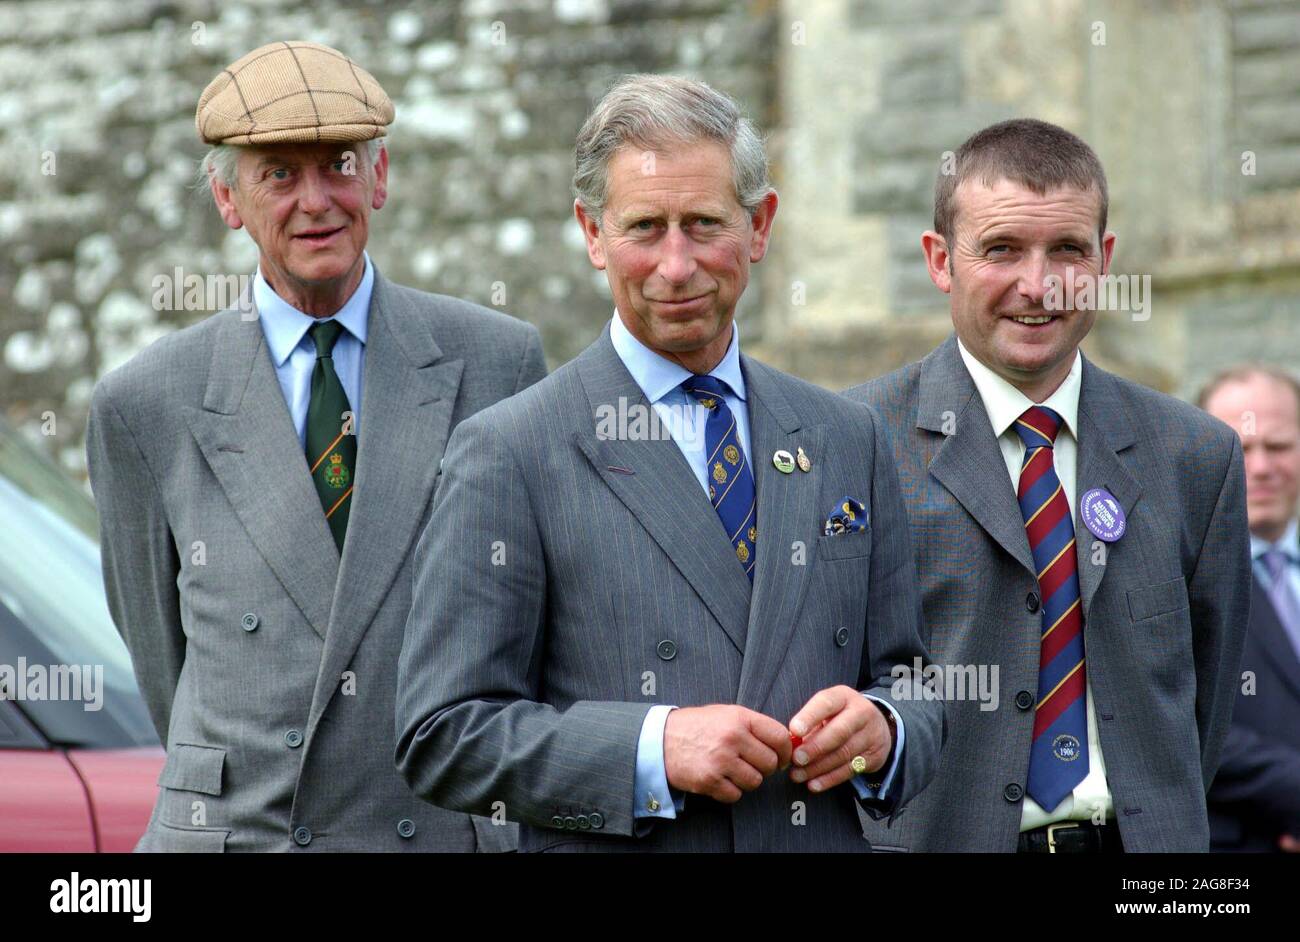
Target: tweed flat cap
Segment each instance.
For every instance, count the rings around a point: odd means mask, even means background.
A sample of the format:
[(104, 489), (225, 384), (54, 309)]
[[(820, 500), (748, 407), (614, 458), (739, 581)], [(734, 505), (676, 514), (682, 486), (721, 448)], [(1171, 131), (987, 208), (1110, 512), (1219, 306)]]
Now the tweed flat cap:
[(322, 44), (283, 40), (255, 49), (227, 67), (207, 85), (199, 100), (195, 122), (199, 137), (207, 144), (249, 145), (279, 143), (353, 142), (382, 137), (394, 117), (394, 105), (373, 76), (338, 51)]

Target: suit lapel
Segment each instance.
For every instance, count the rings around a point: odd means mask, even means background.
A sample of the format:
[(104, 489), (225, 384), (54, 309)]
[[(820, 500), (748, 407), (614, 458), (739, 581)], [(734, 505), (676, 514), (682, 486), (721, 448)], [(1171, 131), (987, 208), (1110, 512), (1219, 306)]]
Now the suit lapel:
[(464, 361), (444, 359), (427, 314), (412, 309), (376, 271), (368, 324), (354, 496), (338, 579), (335, 587), (327, 637), (309, 721), (309, 730), (323, 712), (418, 534), (449, 433)]
[[(746, 655), (742, 666), (737, 702), (754, 710), (762, 709), (794, 633), (815, 562), (815, 536), (819, 510), (820, 478), (826, 458), (823, 427), (804, 428), (781, 389), (783, 377), (771, 368), (742, 355), (750, 417), (751, 461), (754, 472), (758, 503), (758, 550), (752, 601), (749, 612)], [(783, 474), (774, 467), (770, 457), (779, 449), (795, 455), (800, 446), (815, 461), (811, 471)], [(805, 543), (804, 565), (794, 565), (791, 557), (796, 540)], [(854, 495), (866, 500), (870, 495)]]
[(1116, 554), (1125, 551), (1123, 537), (1108, 546), (1105, 565), (1095, 564), (1092, 559), (1092, 545), (1097, 539), (1084, 525), (1077, 506), (1083, 495), (1095, 488), (1103, 488), (1113, 495), (1130, 521), (1143, 489), (1118, 456), (1132, 445), (1136, 439), (1128, 417), (1112, 385), (1112, 378), (1084, 358), (1080, 393), (1075, 507), (1070, 509), (1074, 518), (1082, 610), (1086, 625), (1092, 600)]
[(1288, 635), (1277, 614), (1267, 590), (1258, 577), (1252, 576), (1252, 591), (1250, 629), (1260, 647), (1273, 662), (1296, 696), (1300, 699), (1300, 661)]
[(919, 383), (917, 427), (946, 435), (929, 466), (929, 471), (999, 545), (1031, 573), (1035, 572), (1023, 520), (1007, 469), (983, 403), (957, 348), (954, 334), (922, 362)]
[(307, 472), (306, 459), (283, 396), (258, 319), (242, 320), (237, 308), (221, 313), (202, 409), (186, 409), (186, 416), (196, 441), (246, 532), (318, 636), (326, 636), (339, 562), (338, 552), (326, 524), (320, 501)]
[(600, 477), (633, 514), (706, 605), (737, 650), (744, 652), (750, 603), (750, 585), (713, 507), (676, 443), (664, 432), (663, 437), (632, 440), (597, 436), (597, 415), (610, 408), (623, 415), (633, 406), (650, 409), (648, 401), (619, 358), (608, 336), (608, 326), (598, 341), (574, 362), (587, 397), (587, 414), (578, 417), (576, 442)]

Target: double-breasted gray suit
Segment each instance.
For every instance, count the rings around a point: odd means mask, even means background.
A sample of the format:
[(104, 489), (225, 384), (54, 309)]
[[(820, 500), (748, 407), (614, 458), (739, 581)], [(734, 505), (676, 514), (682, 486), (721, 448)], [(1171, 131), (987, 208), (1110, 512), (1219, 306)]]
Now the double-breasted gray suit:
[[(868, 851), (850, 783), (817, 796), (779, 772), (731, 806), (690, 794), (676, 821), (634, 820), (634, 781), (639, 732), (650, 706), (737, 703), (787, 723), (815, 692), (842, 683), (890, 701), (890, 666), (924, 656), (919, 636), (919, 604), (904, 513), (882, 429), (870, 410), (742, 356), (757, 502), (757, 563), (752, 590), (720, 520), (679, 448), (670, 438), (607, 437), (597, 430), (601, 406), (649, 409), (645, 396), (617, 355), (607, 331), (592, 347), (539, 384), (461, 424), (450, 441), (434, 512), (419, 544), (416, 592), (399, 668), (397, 764), (415, 792), (444, 806), (487, 815), (496, 807), (521, 824), (520, 850)], [(895, 809), (928, 782), (942, 741), (942, 711), (937, 703), (897, 702), (906, 730)], [(820, 525), (846, 495), (867, 505), (870, 525), (863, 531), (824, 537)], [(773, 452), (803, 448), (812, 470), (782, 474), (773, 467)]]
[(394, 677), (414, 579), (410, 551), (425, 521), (448, 434), (465, 417), (532, 384), (546, 373), (537, 330), (504, 314), (392, 284), (376, 274), (369, 313), (353, 504), (341, 559), (328, 528), (258, 320), (229, 309), (157, 342), (99, 382), (93, 398), (88, 447), (92, 483), (101, 516), (104, 574), (111, 612), (130, 649), (142, 690), (167, 751), (159, 798), (139, 850), (504, 850), (514, 842), (513, 829), (434, 808), (414, 797), (392, 767)]
[[(1115, 818), (1126, 851), (1205, 851), (1209, 845), (1205, 795), (1220, 759), (1238, 677), (1251, 586), (1241, 445), (1229, 428), (1189, 405), (1103, 371), (1084, 359), (1078, 413), (1077, 489), (1107, 488), (1127, 514), (1127, 531), (1104, 550), (1073, 508), (1087, 665)], [(1030, 753), (1041, 625), (1036, 603), (1037, 579), (1021, 513), (983, 402), (952, 336), (922, 361), (848, 391), (848, 397), (872, 405), (887, 424), (915, 542), (929, 648), (936, 664), (999, 666), (999, 708), (986, 712), (975, 699), (947, 703), (949, 737), (932, 786), (888, 826), (869, 824), (873, 842), (907, 850), (1013, 851), (1017, 845)]]

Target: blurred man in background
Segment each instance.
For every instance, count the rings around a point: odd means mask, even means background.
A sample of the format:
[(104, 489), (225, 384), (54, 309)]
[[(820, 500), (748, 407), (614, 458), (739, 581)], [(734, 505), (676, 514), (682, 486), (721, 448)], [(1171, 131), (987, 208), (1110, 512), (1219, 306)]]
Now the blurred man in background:
[(1213, 851), (1300, 851), (1300, 536), (1297, 525), (1297, 503), (1300, 498), (1300, 384), (1293, 375), (1273, 367), (1245, 366), (1222, 372), (1207, 385), (1197, 401), (1208, 412), (1238, 431), (1244, 454), (1253, 574), (1251, 611), (1235, 708), (1219, 771), (1208, 797)]

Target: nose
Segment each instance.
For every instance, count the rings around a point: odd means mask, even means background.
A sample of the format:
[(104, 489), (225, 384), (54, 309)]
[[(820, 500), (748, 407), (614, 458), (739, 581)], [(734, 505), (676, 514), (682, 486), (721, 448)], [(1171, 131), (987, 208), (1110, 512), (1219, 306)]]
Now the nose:
[(1047, 290), (1045, 279), (1048, 274), (1046, 256), (1038, 252), (1028, 252), (1021, 263), (1017, 283), (1017, 291), (1020, 296), (1035, 306), (1041, 306)]
[(302, 211), (310, 215), (319, 215), (328, 209), (330, 204), (326, 181), (322, 177), (320, 170), (316, 167), (307, 167), (302, 174), (298, 197), (299, 206)]
[(1243, 454), (1245, 470), (1248, 479), (1255, 480), (1268, 477), (1272, 469), (1269, 457), (1261, 447), (1248, 447), (1243, 448)]
[(674, 224), (669, 227), (661, 243), (661, 252), (657, 272), (665, 281), (675, 286), (685, 285), (691, 278), (697, 266), (693, 254), (693, 249), (689, 239), (679, 226)]

